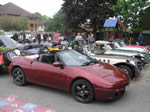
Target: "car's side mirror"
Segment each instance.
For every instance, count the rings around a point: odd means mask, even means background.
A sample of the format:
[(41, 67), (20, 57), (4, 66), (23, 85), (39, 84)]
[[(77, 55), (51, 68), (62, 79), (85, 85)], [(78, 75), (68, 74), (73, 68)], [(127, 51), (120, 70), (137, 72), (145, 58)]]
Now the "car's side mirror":
[(63, 64), (59, 62), (55, 62), (54, 61), (53, 66), (57, 67), (61, 67)]

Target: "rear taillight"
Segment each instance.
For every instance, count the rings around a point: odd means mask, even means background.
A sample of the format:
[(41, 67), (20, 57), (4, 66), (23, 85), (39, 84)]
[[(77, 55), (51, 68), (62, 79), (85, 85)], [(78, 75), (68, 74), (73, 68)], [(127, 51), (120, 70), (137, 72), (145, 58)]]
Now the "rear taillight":
[(0, 65), (5, 64), (5, 62), (3, 58), (3, 54), (4, 53), (0, 52)]

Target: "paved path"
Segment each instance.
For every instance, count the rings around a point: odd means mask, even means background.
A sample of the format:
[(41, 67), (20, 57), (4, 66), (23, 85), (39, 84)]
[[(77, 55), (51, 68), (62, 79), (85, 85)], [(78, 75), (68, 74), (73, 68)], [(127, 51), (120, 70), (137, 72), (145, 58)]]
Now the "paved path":
[(29, 84), (23, 87), (16, 86), (13, 82), (11, 77), (7, 74), (9, 73), (4, 73), (0, 75), (0, 98), (5, 98), (12, 94), (18, 96), (19, 100), (28, 102), (46, 107), (52, 109), (57, 111), (55, 112), (149, 112), (150, 110), (150, 64), (146, 65), (142, 72), (140, 76), (133, 80), (130, 85), (128, 91), (124, 96), (117, 100), (112, 102), (96, 101), (92, 103), (88, 104), (83, 104), (75, 101), (70, 94), (65, 92), (50, 88), (32, 84)]

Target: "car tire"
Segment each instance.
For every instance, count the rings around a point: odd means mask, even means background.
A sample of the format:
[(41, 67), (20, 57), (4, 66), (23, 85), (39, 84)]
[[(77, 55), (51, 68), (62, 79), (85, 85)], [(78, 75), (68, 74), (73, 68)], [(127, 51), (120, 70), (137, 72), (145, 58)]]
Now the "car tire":
[(131, 68), (125, 65), (120, 65), (119, 67), (121, 70), (129, 75), (132, 80), (133, 78), (133, 73)]
[(93, 88), (91, 84), (87, 81), (83, 79), (81, 79), (76, 81), (72, 84), (71, 91), (72, 94), (75, 99), (76, 100), (82, 103), (89, 103), (93, 101), (95, 97), (95, 93)]
[(13, 69), (12, 73), (13, 79), (16, 85), (21, 86), (25, 85), (26, 84), (26, 80), (24, 72), (21, 68), (17, 67)]
[(17, 55), (16, 53), (12, 51), (7, 51), (9, 52), (5, 52), (3, 56), (4, 62), (5, 60), (5, 65), (7, 65), (7, 66), (12, 62), (12, 58)]

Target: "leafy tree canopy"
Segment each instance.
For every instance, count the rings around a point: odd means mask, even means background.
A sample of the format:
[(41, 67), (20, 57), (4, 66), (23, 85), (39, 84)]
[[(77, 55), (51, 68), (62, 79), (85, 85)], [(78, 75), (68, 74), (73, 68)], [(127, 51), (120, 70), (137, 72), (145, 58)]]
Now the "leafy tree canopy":
[(150, 21), (149, 23), (150, 19), (150, 7), (149, 7), (145, 9), (145, 11), (144, 15), (143, 15), (141, 20), (142, 26), (143, 29), (146, 30), (150, 30)]
[(90, 27), (94, 29), (94, 33), (95, 32), (103, 27), (104, 22), (108, 17), (113, 16), (113, 14), (109, 8), (111, 5), (116, 3), (116, 0), (64, 0), (63, 9), (65, 13), (65, 24), (70, 28), (74, 29), (78, 29), (78, 25), (79, 26), (82, 24), (87, 23), (87, 19), (88, 21), (88, 25), (89, 23)]
[(38, 12), (34, 13), (33, 16), (37, 18), (37, 19), (41, 21), (48, 20), (50, 18), (48, 16), (44, 15), (42, 15)]
[(61, 10), (60, 10), (52, 17), (54, 18), (50, 18), (48, 21), (47, 29), (48, 31), (61, 32), (65, 32), (67, 30), (64, 24), (64, 12)]
[(111, 8), (114, 12), (116, 16), (120, 21), (125, 22), (123, 23), (134, 31), (137, 32), (142, 30), (141, 25), (141, 18), (145, 11), (144, 12), (145, 8), (149, 5), (149, 0), (117, 0), (117, 4), (112, 6)]

